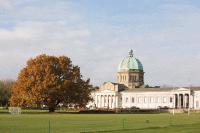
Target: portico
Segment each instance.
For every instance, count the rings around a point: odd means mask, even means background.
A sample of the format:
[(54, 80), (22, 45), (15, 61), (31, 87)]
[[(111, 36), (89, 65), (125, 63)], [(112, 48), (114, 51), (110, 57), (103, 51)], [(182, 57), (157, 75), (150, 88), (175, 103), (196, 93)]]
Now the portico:
[(108, 108), (114, 108), (118, 107), (118, 95), (116, 94), (96, 94), (95, 96), (97, 100), (95, 100), (95, 103), (96, 107), (101, 108), (105, 107)]
[(174, 99), (175, 107), (176, 108), (178, 109), (183, 108), (188, 108), (189, 106), (189, 94), (187, 93), (182, 93), (184, 94), (178, 93), (180, 94), (174, 94), (175, 100)]
[(117, 92), (108, 90), (104, 90), (104, 91), (97, 93), (95, 93), (95, 99), (96, 97), (95, 104), (96, 106), (100, 108), (104, 107), (113, 108), (118, 107), (118, 97)]

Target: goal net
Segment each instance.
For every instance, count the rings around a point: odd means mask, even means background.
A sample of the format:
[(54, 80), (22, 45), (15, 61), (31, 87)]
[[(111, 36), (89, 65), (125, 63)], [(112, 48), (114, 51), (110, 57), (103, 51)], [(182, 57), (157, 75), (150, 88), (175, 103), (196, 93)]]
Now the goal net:
[(9, 114), (19, 114), (20, 116), (21, 112), (21, 108), (14, 107), (10, 107), (9, 110)]

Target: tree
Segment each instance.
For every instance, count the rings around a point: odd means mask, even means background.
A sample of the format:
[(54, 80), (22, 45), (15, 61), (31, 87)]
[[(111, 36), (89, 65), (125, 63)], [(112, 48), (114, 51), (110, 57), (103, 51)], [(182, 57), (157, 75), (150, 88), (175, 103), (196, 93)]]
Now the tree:
[(1, 105), (0, 106), (3, 106), (5, 104), (6, 100), (4, 94), (5, 96), (5, 87), (2, 81), (0, 81), (0, 103)]
[(171, 85), (164, 84), (160, 87), (163, 89), (166, 89), (174, 87)]
[(95, 90), (99, 90), (99, 87), (97, 86), (94, 87)]
[(15, 80), (11, 79), (7, 79), (9, 78), (1, 80), (3, 82), (5, 89), (4, 94), (1, 93), (0, 95), (4, 95), (4, 99), (5, 103), (4, 101), (3, 106), (7, 106), (6, 107), (10, 106), (9, 103), (10, 105), (10, 101), (12, 90)]
[(8, 107), (9, 106), (9, 102), (11, 97), (12, 88), (14, 84), (15, 81), (12, 79), (4, 79), (0, 81), (0, 104), (1, 106), (5, 106)]
[(81, 106), (85, 106), (92, 98), (90, 96), (93, 87), (90, 83), (89, 77), (86, 81), (82, 79), (82, 76), (80, 72), (80, 67), (72, 65), (70, 58), (63, 56), (56, 57), (54, 56), (49, 56), (44, 54), (39, 56), (34, 59), (31, 58), (27, 63), (27, 66), (21, 70), (20, 74), (19, 74), (17, 82), (13, 85), (13, 93), (11, 97), (11, 106), (25, 107), (26, 106), (33, 107), (33, 106), (37, 107), (43, 105), (47, 105), (49, 109), (49, 112), (53, 112), (59, 103), (63, 103), (66, 106), (72, 104)]

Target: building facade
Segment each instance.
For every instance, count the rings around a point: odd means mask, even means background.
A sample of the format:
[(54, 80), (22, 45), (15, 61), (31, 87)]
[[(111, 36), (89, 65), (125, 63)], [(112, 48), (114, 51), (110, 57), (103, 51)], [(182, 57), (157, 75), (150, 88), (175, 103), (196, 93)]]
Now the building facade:
[(99, 86), (99, 90), (92, 92), (91, 94), (94, 100), (93, 102), (88, 103), (88, 106), (95, 104), (96, 107), (100, 108), (104, 107), (113, 108), (125, 108), (129, 107), (134, 106), (145, 109), (154, 109), (160, 106), (166, 106), (170, 108), (190, 108), (199, 109), (200, 95), (200, 87), (181, 87), (161, 88), (158, 86), (154, 87), (150, 87), (144, 84), (144, 72), (142, 64), (137, 58), (133, 57), (133, 51), (131, 48), (129, 51), (129, 56), (120, 62), (117, 73), (117, 83), (113, 83), (109, 81), (104, 83), (104, 84)]

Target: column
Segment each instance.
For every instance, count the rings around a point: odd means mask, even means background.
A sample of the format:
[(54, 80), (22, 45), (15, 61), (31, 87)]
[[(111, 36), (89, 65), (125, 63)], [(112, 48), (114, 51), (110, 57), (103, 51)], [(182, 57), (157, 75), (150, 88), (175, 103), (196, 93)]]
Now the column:
[(156, 95), (154, 95), (154, 99), (155, 105), (155, 110), (157, 108), (156, 105), (156, 100), (157, 102)]
[(175, 103), (176, 105), (175, 100), (175, 94), (173, 94), (173, 108), (175, 108)]
[(181, 101), (182, 97), (180, 93), (179, 96), (179, 101), (180, 105), (179, 103), (179, 107), (181, 110)]
[(178, 97), (177, 104), (177, 105), (178, 110), (180, 105), (179, 98), (179, 94), (177, 94), (177, 99)]
[(191, 108), (194, 108), (194, 98), (191, 94)]
[(116, 95), (116, 108), (118, 108), (118, 95)]
[(97, 95), (97, 107), (99, 107), (99, 95)]
[(102, 107), (106, 106), (105, 105), (104, 103), (105, 99), (104, 101), (105, 98), (103, 94), (102, 97)]
[(147, 98), (147, 102), (148, 106), (147, 106), (149, 110), (150, 99), (151, 97), (150, 98), (148, 94)]
[(110, 108), (113, 108), (113, 101), (112, 103), (113, 99), (113, 96), (111, 94), (110, 98), (111, 96), (110, 100), (111, 98), (111, 103), (110, 101), (111, 105), (110, 103)]
[(184, 97), (185, 103), (185, 105), (184, 105), (186, 109), (186, 106), (187, 98), (185, 94), (184, 95), (185, 99)]
[(113, 99), (113, 108), (116, 108), (116, 96), (114, 94)]
[(186, 99), (185, 101), (186, 97), (185, 99), (185, 92), (183, 95), (183, 108), (186, 108)]
[(107, 94), (106, 101), (106, 105), (108, 108), (108, 96)]
[(102, 106), (102, 97), (101, 96), (103, 95), (100, 95), (100, 104), (99, 108), (103, 107)]
[(196, 107), (196, 99), (195, 94), (193, 95), (194, 101), (194, 110)]
[(112, 104), (111, 96), (110, 94), (109, 99), (109, 110), (111, 107), (111, 102)]
[(98, 103), (97, 99), (98, 101), (97, 96), (97, 94), (95, 97), (95, 107), (97, 107), (97, 101)]
[(190, 92), (188, 95), (188, 108), (190, 108)]
[(184, 97), (185, 94), (183, 92), (183, 110), (185, 107), (185, 95)]
[(112, 101), (113, 99), (112, 108), (115, 108), (115, 97), (116, 96), (112, 95)]
[(114, 96), (112, 94), (111, 98), (112, 96), (112, 102), (113, 100), (112, 105), (111, 107), (114, 108), (115, 107), (114, 103), (115, 105), (114, 100)]

